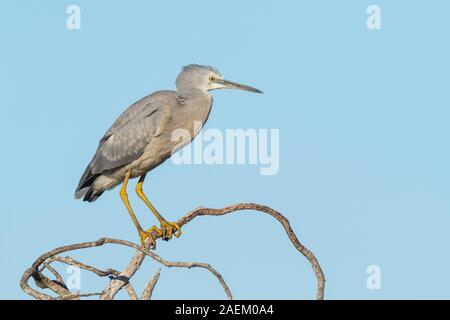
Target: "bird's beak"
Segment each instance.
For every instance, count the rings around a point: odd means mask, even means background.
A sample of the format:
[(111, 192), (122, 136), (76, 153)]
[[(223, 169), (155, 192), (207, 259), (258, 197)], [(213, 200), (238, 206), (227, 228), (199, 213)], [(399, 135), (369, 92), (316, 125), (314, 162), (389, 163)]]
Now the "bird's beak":
[(217, 78), (216, 83), (223, 85), (223, 88), (230, 89), (236, 89), (248, 91), (262, 94), (264, 92), (253, 87), (237, 83), (222, 79), (218, 79)]

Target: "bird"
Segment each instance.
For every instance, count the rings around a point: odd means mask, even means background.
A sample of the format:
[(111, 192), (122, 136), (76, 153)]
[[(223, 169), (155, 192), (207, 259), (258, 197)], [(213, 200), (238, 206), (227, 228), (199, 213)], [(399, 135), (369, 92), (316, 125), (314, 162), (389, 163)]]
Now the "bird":
[[(104, 192), (122, 184), (120, 191), (120, 196), (137, 230), (141, 243), (143, 247), (148, 237), (151, 248), (156, 248), (156, 237), (168, 242), (173, 236), (180, 238), (181, 230), (177, 223), (167, 221), (152, 204), (143, 191), (143, 184), (147, 173), (157, 167), (170, 158), (173, 153), (191, 142), (203, 127), (209, 117), (213, 103), (213, 98), (210, 91), (221, 89), (238, 89), (256, 93), (264, 93), (253, 87), (226, 80), (218, 70), (211, 66), (195, 64), (191, 64), (183, 67), (176, 79), (176, 90), (165, 90), (157, 91), (146, 96), (129, 106), (115, 121), (100, 140), (96, 151), (81, 177), (75, 192), (75, 198), (90, 202), (97, 200)], [(144, 231), (135, 215), (128, 198), (127, 187), (129, 180), (139, 177), (135, 190), (139, 198), (144, 202), (160, 223), (159, 228), (155, 225)], [(187, 130), (191, 135), (184, 141), (173, 141), (172, 135), (174, 131), (180, 129)]]

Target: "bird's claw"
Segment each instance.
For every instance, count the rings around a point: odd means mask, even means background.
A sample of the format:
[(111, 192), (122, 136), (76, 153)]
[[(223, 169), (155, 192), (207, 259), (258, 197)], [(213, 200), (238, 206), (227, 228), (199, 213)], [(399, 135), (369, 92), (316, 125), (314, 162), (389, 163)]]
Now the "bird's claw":
[(162, 239), (166, 241), (170, 240), (172, 237), (172, 235), (176, 235), (174, 236), (178, 238), (181, 236), (181, 229), (177, 223), (173, 223), (165, 221), (161, 221), (161, 227), (159, 231)]
[(173, 223), (165, 221), (162, 221), (160, 229), (155, 226), (153, 226), (146, 231), (140, 231), (139, 234), (142, 246), (145, 246), (145, 241), (146, 243), (147, 238), (150, 239), (150, 247), (153, 251), (156, 247), (156, 242), (155, 238), (161, 237), (163, 241), (167, 241), (171, 239), (173, 235), (178, 238), (181, 236), (181, 229), (177, 223)]
[(142, 246), (145, 247), (145, 243), (147, 238), (150, 239), (150, 249), (154, 250), (155, 248), (156, 250), (156, 241), (153, 235), (154, 231), (158, 236), (160, 236), (160, 232), (154, 225), (153, 227), (149, 229), (146, 231), (141, 231), (140, 230), (139, 235), (141, 242)]

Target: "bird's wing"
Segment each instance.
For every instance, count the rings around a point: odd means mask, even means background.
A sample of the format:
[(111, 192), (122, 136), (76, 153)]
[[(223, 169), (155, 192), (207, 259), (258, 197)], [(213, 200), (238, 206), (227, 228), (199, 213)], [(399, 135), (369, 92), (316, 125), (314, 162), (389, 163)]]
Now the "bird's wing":
[[(93, 158), (85, 170), (79, 182), (75, 195), (76, 198), (80, 198), (91, 185), (99, 175), (106, 171), (126, 165), (139, 158), (152, 138), (158, 135), (166, 124), (171, 115), (171, 110), (170, 103), (172, 98), (176, 99), (176, 93), (171, 91), (167, 91), (162, 94), (155, 93), (145, 97), (135, 103), (122, 113), (102, 138), (99, 143), (97, 150)], [(174, 94), (173, 98), (170, 93)]]
[(165, 107), (161, 100), (152, 99), (152, 95), (142, 99), (131, 106), (118, 118), (100, 141), (97, 151), (89, 166), (90, 175), (93, 175), (128, 164), (139, 158), (150, 141), (155, 136), (167, 115), (167, 106)]

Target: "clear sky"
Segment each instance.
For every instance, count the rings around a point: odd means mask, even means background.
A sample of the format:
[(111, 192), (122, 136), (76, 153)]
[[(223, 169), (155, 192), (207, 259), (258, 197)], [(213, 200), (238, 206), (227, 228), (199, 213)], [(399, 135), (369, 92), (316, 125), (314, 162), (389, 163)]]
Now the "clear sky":
[[(215, 65), (227, 78), (252, 85), (266, 92), (262, 95), (232, 91), (214, 92), (215, 103), (206, 128), (280, 129), (280, 169), (277, 175), (261, 176), (256, 165), (174, 165), (170, 160), (148, 175), (145, 188), (156, 206), (172, 221), (197, 206), (221, 207), (235, 202), (256, 202), (266, 204), (285, 214), (301, 241), (315, 253), (327, 277), (326, 299), (449, 298), (450, 240), (449, 99), (450, 50), (448, 17), (450, 6), (446, 1), (141, 1), (5, 1), (0, 6), (0, 75), (1, 203), (0, 244), (1, 298), (27, 298), (18, 285), (21, 274), (43, 252), (62, 245), (97, 239), (106, 236), (138, 241), (136, 233), (116, 189), (106, 193), (92, 205), (74, 200), (73, 192), (103, 133), (127, 106), (154, 90), (174, 88), (174, 80), (182, 65), (195, 63)], [(209, 262), (223, 274), (236, 298), (311, 299), (315, 296), (315, 278), (309, 264), (291, 245), (279, 223), (264, 215), (242, 213), (219, 218), (200, 218), (187, 226), (181, 238), (158, 244), (157, 252), (169, 260)], [(225, 298), (219, 284), (204, 270), (163, 269), (154, 298)], [(115, 248), (105, 248), (83, 254), (84, 261), (103, 267), (123, 268), (133, 252)], [(76, 3), (81, 8), (81, 30), (66, 29), (66, 7)], [(381, 30), (368, 30), (366, 8), (373, 3), (381, 8)], [(377, 265), (381, 271), (381, 290), (369, 290), (366, 284), (368, 266)], [(159, 266), (149, 260), (134, 281), (139, 291)], [(150, 226), (156, 222), (134, 195), (130, 196), (143, 225)], [(82, 291), (95, 291), (106, 281), (82, 277)]]

